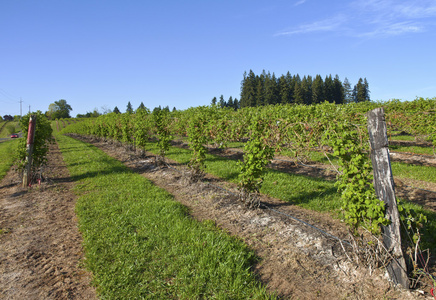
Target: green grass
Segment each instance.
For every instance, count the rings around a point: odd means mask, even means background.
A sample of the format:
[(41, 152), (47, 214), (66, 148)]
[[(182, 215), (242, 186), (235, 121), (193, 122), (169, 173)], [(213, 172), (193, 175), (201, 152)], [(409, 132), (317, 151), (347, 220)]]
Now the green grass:
[(413, 165), (400, 162), (391, 162), (392, 172), (394, 176), (401, 178), (406, 178), (424, 181), (436, 183), (436, 168), (428, 166)]
[[(340, 196), (337, 192), (333, 182), (313, 177), (280, 172), (272, 169), (267, 169), (264, 177), (264, 181), (261, 192), (296, 205), (313, 210), (325, 212), (338, 212), (340, 208), (341, 204)], [(239, 167), (237, 165), (237, 161), (214, 155), (206, 154), (206, 171), (209, 173), (231, 182), (236, 183), (238, 182)], [(188, 149), (171, 147), (167, 155), (167, 157), (180, 163), (187, 164), (191, 158), (192, 152)], [(148, 143), (147, 150), (157, 154), (158, 149), (156, 143)]]
[(389, 137), (389, 140), (408, 141), (415, 141), (415, 136), (409, 135), (391, 135), (393, 136)]
[(428, 147), (412, 146), (406, 146), (390, 145), (389, 148), (391, 151), (402, 152), (406, 152), (415, 154), (428, 155), (434, 155), (434, 152), (432, 147)]
[(13, 163), (13, 155), (16, 151), (17, 147), (18, 139), (12, 139), (14, 140), (7, 141), (0, 143), (0, 181), (5, 176), (11, 167)]
[(13, 126), (15, 130), (14, 131), (13, 133), (18, 133), (20, 130), (19, 122), (15, 121), (8, 121), (6, 125), (2, 127), (3, 121), (0, 126), (0, 128), (3, 127), (0, 133), (0, 138), (5, 138), (10, 137), (11, 133), (9, 131), (9, 127), (12, 126)]
[(120, 162), (109, 157), (100, 150), (88, 144), (60, 135), (57, 139), (72, 178), (78, 182), (76, 190), (78, 200), (76, 208), (80, 229), (83, 234), (86, 259), (86, 266), (94, 273), (94, 281), (102, 299), (266, 299), (270, 298), (251, 272), (251, 267), (256, 260), (254, 253), (240, 241), (219, 230), (210, 222), (199, 223), (189, 216), (185, 207), (174, 201), (172, 196), (141, 176), (130, 171)]
[(244, 142), (228, 142), (226, 146), (229, 148), (239, 148), (243, 149), (245, 144)]

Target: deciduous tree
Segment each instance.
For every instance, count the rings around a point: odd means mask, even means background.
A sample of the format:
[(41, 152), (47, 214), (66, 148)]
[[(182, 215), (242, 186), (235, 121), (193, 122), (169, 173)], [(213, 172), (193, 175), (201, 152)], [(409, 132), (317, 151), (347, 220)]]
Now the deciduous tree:
[(68, 104), (66, 100), (62, 99), (60, 100), (50, 104), (47, 112), (46, 113), (47, 117), (51, 119), (70, 118), (70, 112), (73, 108)]

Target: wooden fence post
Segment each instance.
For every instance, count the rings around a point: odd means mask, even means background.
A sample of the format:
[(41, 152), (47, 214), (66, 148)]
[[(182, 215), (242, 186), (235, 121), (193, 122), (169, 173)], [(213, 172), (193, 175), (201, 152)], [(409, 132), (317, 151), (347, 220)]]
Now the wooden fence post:
[(374, 173), (374, 185), (378, 199), (384, 201), (386, 209), (386, 217), (392, 222), (387, 226), (383, 226), (382, 230), (384, 247), (392, 254), (393, 260), (387, 265), (387, 270), (391, 279), (395, 284), (399, 284), (408, 290), (409, 286), (409, 282), (407, 274), (407, 269), (401, 247), (400, 222), (398, 209), (395, 196), (394, 183), (391, 167), (389, 153), (387, 131), (383, 108), (377, 108), (367, 113), (368, 123), (368, 129), (370, 138), (371, 150), (371, 157)]
[(34, 139), (36, 124), (36, 116), (30, 116), (29, 123), (27, 139), (26, 152), (26, 156), (25, 167), (23, 175), (23, 187), (27, 187), (29, 185), (31, 178), (31, 169), (32, 161), (33, 147)]

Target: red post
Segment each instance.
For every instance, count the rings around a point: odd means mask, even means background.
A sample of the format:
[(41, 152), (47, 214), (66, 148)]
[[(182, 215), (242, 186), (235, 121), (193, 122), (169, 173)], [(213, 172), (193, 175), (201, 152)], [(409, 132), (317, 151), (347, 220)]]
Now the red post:
[(36, 123), (36, 116), (30, 116), (29, 123), (27, 139), (26, 152), (27, 153), (26, 158), (26, 164), (23, 175), (23, 187), (27, 187), (29, 185), (31, 176), (32, 155), (33, 151), (33, 146), (35, 133)]

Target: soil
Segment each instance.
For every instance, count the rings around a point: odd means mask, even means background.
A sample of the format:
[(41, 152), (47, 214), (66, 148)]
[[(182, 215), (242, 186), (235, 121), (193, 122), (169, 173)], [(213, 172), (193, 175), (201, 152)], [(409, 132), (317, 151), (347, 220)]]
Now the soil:
[(95, 289), (91, 286), (91, 275), (80, 266), (83, 259), (83, 251), (81, 247), (81, 236), (78, 230), (76, 217), (74, 212), (75, 202), (75, 196), (71, 191), (74, 184), (71, 180), (69, 174), (57, 145), (53, 144), (50, 148), (50, 153), (48, 157), (48, 165), (44, 172), (46, 181), (30, 188), (22, 188), (19, 177), (15, 171), (11, 170), (0, 183), (0, 299), (96, 299)]
[[(372, 269), (354, 264), (354, 256), (346, 242), (339, 242), (336, 238), (347, 240), (349, 236), (345, 225), (328, 214), (305, 210), (266, 196), (261, 196), (261, 209), (248, 210), (238, 199), (236, 186), (209, 175), (201, 182), (190, 182), (188, 170), (183, 166), (168, 160), (164, 166), (155, 166), (155, 156), (145, 153), (137, 153), (120, 145), (93, 139), (86, 139), (133, 170), (173, 194), (175, 199), (188, 207), (192, 217), (200, 221), (210, 220), (224, 230), (246, 242), (258, 254), (259, 262), (253, 268), (259, 279), (269, 290), (274, 291), (283, 299), (427, 299), (430, 287), (422, 285), (425, 296), (416, 291), (406, 291), (392, 286), (381, 269)], [(74, 213), (75, 197), (71, 190), (73, 185), (58, 149), (53, 145), (49, 154), (49, 165), (45, 172), (47, 181), (38, 186), (24, 189), (20, 187), (19, 178), (11, 171), (0, 183), (0, 298), (12, 299), (95, 299), (95, 290), (90, 286), (91, 275), (82, 268), (83, 252), (81, 246), (81, 238)], [(313, 176), (328, 176), (325, 171), (307, 167)], [(291, 170), (278, 162), (276, 167)]]
[(420, 139), (414, 141), (406, 140), (395, 140), (395, 138), (390, 138), (389, 141), (389, 145), (404, 146), (410, 146), (427, 147), (431, 147), (433, 146), (431, 142)]

